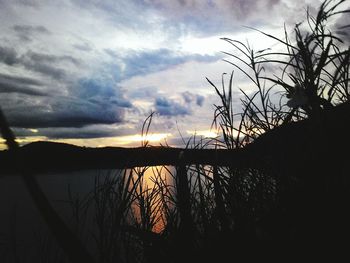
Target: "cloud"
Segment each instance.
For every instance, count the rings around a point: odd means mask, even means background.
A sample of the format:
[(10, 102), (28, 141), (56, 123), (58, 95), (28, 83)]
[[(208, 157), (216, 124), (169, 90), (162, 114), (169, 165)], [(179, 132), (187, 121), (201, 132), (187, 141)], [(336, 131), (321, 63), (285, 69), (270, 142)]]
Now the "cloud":
[(18, 33), (28, 35), (33, 33), (46, 34), (50, 34), (50, 31), (45, 27), (41, 25), (41, 26), (22, 25), (21, 25), (14, 25), (13, 28), (14, 31)]
[(105, 50), (106, 53), (110, 55), (114, 59), (120, 62), (114, 65), (119, 72), (119, 79), (121, 80), (128, 79), (135, 76), (142, 75), (146, 75), (152, 73), (157, 72), (168, 69), (175, 66), (183, 64), (190, 61), (205, 62), (209, 62), (218, 60), (218, 56), (210, 55), (191, 54), (175, 51), (165, 48), (155, 50), (140, 51), (134, 50), (127, 52), (127, 54), (121, 54), (112, 50)]
[(12, 98), (11, 101), (17, 103), (14, 105), (8, 105), (2, 100), (0, 100), (1, 104), (6, 106), (4, 111), (7, 116), (10, 125), (15, 127), (30, 128), (61, 127), (81, 127), (93, 124), (113, 124), (123, 122), (124, 113), (122, 109), (114, 105), (110, 105), (99, 102), (92, 102), (70, 97), (55, 97), (40, 99), (37, 97), (33, 99), (18, 96)]
[(79, 60), (71, 56), (67, 55), (57, 55), (41, 53), (29, 51), (20, 57), (19, 64), (23, 66), (28, 70), (38, 72), (55, 79), (60, 80), (66, 78), (67, 74), (68, 74), (65, 69), (65, 66), (72, 66), (79, 67), (81, 64)]
[(199, 106), (203, 106), (203, 105), (205, 98), (204, 96), (198, 95), (197, 94), (196, 100), (196, 104)]
[(18, 56), (16, 50), (13, 48), (4, 46), (0, 46), (0, 62), (4, 63), (5, 64), (10, 66), (15, 64), (19, 62)]
[(182, 93), (183, 98), (186, 103), (190, 104), (194, 102), (197, 104), (195, 105), (201, 106), (203, 105), (205, 98), (204, 96), (196, 94), (194, 94), (190, 92), (187, 91)]
[[(11, 2), (15, 4), (17, 4), (27, 6), (34, 7), (38, 7), (42, 1), (40, 0), (12, 0)], [(1, 1), (0, 4), (2, 3)]]
[(40, 81), (32, 78), (14, 76), (2, 74), (0, 72), (0, 93), (13, 93), (13, 92), (36, 96), (42, 96), (49, 95), (44, 91), (39, 88), (43, 85)]
[(54, 79), (59, 80), (63, 79), (67, 77), (66, 72), (65, 70), (57, 67), (57, 66), (50, 64), (46, 62), (38, 62), (34, 60), (30, 60), (25, 58), (26, 59), (22, 61), (21, 65), (30, 70), (36, 72), (40, 73), (47, 77), (50, 77)]
[(133, 76), (147, 74), (163, 70), (173, 65), (181, 64), (185, 61), (186, 57), (178, 57), (174, 55), (174, 53), (169, 50), (165, 49), (162, 49), (154, 51), (139, 52), (130, 54), (126, 57), (123, 60), (125, 64), (124, 74), (123, 78), (129, 78)]
[(93, 46), (88, 42), (86, 41), (82, 41), (79, 43), (73, 44), (72, 46), (78, 50), (81, 51), (86, 52), (90, 52), (94, 50)]
[(76, 66), (80, 66), (81, 64), (80, 60), (72, 56), (66, 55), (56, 55), (41, 53), (30, 51), (28, 52), (27, 52), (25, 56), (27, 59), (35, 61), (37, 63), (51, 63), (55, 64), (59, 63), (63, 63), (67, 62), (72, 64)]
[(45, 27), (41, 25), (37, 26), (27, 25), (14, 25), (12, 28), (15, 32), (21, 41), (32, 41), (32, 37), (34, 37), (38, 35), (48, 35), (52, 33)]
[(41, 73), (52, 78), (59, 80), (64, 79), (67, 75), (66, 70), (63, 68), (69, 64), (77, 67), (81, 65), (79, 60), (71, 56), (67, 55), (57, 55), (28, 51), (22, 55), (19, 55), (17, 51), (13, 48), (4, 46), (0, 46), (0, 62), (1, 62), (9, 66), (23, 67), (29, 71)]
[(173, 99), (162, 96), (158, 96), (155, 100), (154, 105), (156, 111), (162, 116), (180, 116), (191, 115), (193, 112), (193, 106), (202, 106), (205, 99), (205, 97), (201, 95), (194, 94), (188, 91), (180, 93), (179, 97)]
[(160, 97), (155, 99), (155, 106), (156, 112), (160, 114), (162, 116), (180, 116), (187, 115), (191, 114), (191, 110), (185, 105), (183, 105), (173, 100), (165, 98), (166, 97)]
[(14, 133), (18, 136), (24, 137), (33, 136), (39, 134), (46, 137), (50, 139), (79, 139), (98, 138), (102, 138), (120, 136), (126, 135), (131, 131), (122, 126), (115, 126), (107, 125), (95, 124), (93, 125), (89, 125), (82, 127), (53, 127), (33, 129), (31, 128), (15, 128)]
[(232, 66), (222, 61), (219, 60), (211, 63), (202, 63), (194, 61), (190, 61), (175, 67), (170, 68), (166, 70), (141, 76), (136, 76), (127, 80), (123, 80), (120, 84), (127, 93), (128, 97), (132, 98), (133, 94), (137, 94), (139, 91), (143, 94), (148, 94), (154, 98), (154, 96), (159, 97), (165, 94), (169, 97), (178, 97), (180, 93), (188, 91), (195, 94), (199, 94), (206, 97), (210, 94), (211, 95), (214, 91), (204, 77), (207, 77), (211, 80), (220, 85), (221, 81), (221, 74), (224, 72), (232, 72)]
[(242, 30), (241, 25), (249, 23), (253, 21), (262, 21), (262, 19), (268, 17), (271, 21), (271, 14), (276, 6), (282, 1), (278, 0), (219, 0), (213, 1), (191, 0), (176, 0), (172, 1), (152, 0), (147, 0), (147, 7), (153, 9), (154, 12), (164, 17), (168, 23), (175, 27), (177, 31), (183, 31), (201, 36), (208, 35), (215, 33), (238, 31)]
[(123, 93), (118, 86), (114, 83), (105, 79), (98, 80), (94, 79), (81, 79), (68, 89), (66, 95), (53, 94), (52, 92), (45, 94), (45, 89), (41, 88), (42, 92), (33, 85), (41, 87), (42, 83), (36, 80), (28, 78), (20, 78), (10, 77), (2, 74), (0, 77), (0, 82), (7, 84), (5, 92), (6, 96), (1, 96), (0, 102), (9, 120), (11, 126), (26, 128), (67, 127), (82, 127), (94, 124), (109, 124), (124, 123), (125, 109), (133, 107), (130, 101), (125, 98)]
[(80, 79), (75, 89), (70, 89), (70, 95), (77, 97), (83, 100), (89, 101), (89, 102), (107, 105), (112, 105), (123, 108), (132, 108), (132, 103), (125, 98), (124, 94), (118, 86), (116, 82), (106, 79)]

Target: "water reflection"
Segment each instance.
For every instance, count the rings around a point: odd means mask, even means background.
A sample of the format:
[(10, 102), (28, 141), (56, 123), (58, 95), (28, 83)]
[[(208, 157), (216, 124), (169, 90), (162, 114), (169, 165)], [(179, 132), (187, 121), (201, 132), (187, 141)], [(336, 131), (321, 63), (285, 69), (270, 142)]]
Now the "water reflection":
[[(49, 173), (37, 175), (38, 181), (44, 192), (57, 212), (78, 234), (90, 248), (96, 250), (107, 246), (97, 243), (111, 238), (110, 243), (117, 244), (116, 240), (125, 226), (131, 227), (135, 230), (147, 233), (153, 232), (158, 233), (163, 232), (165, 227), (172, 227), (176, 230), (178, 222), (177, 197), (182, 193), (177, 193), (176, 180), (177, 168), (169, 166), (155, 166), (151, 167), (137, 167), (125, 170), (89, 170), (60, 173)], [(3, 256), (1, 246), (8, 246), (14, 240), (19, 243), (18, 253), (25, 255), (32, 251), (40, 252), (39, 243), (48, 243), (48, 231), (28, 193), (20, 177), (14, 176), (2, 176), (0, 180), (0, 245), (0, 256)], [(211, 167), (185, 167), (186, 179), (189, 183), (191, 194), (201, 188), (202, 196), (207, 196), (206, 192), (209, 188), (211, 177)]]
[(174, 183), (174, 168), (167, 166), (153, 166), (151, 167), (137, 167), (128, 171), (134, 178), (134, 182), (136, 186), (134, 190), (134, 200), (131, 207), (132, 219), (137, 227), (145, 231), (150, 231), (158, 233), (161, 232), (166, 224), (166, 216), (164, 208), (165, 203), (171, 204), (168, 199), (169, 194), (173, 196), (173, 193), (169, 193), (170, 189), (169, 189)]
[[(102, 198), (101, 193), (107, 196), (107, 192), (111, 191), (108, 197), (114, 196), (115, 208), (120, 210), (120, 202), (124, 201), (124, 196), (117, 194), (122, 189), (117, 187), (122, 175), (131, 176), (132, 180), (128, 187), (132, 204), (128, 217), (129, 223), (141, 229), (159, 232), (163, 229), (165, 219), (159, 206), (160, 202), (159, 190), (154, 190), (161, 184), (171, 184), (169, 173), (173, 168), (160, 167), (138, 167), (131, 170), (90, 170), (60, 173), (49, 173), (37, 175), (38, 181), (54, 208), (69, 225), (83, 235), (93, 232), (98, 233), (98, 221), (105, 212), (106, 220), (106, 227), (110, 226), (108, 221), (113, 213), (113, 211), (109, 214), (105, 211), (96, 210), (108, 204), (107, 200)], [(3, 175), (0, 180), (0, 258), (6, 258), (11, 257), (9, 248), (12, 246), (14, 250), (18, 254), (28, 255), (39, 251), (39, 243), (47, 239), (48, 231), (20, 177), (16, 176)], [(105, 188), (112, 185), (115, 189)], [(112, 207), (108, 206), (106, 210)]]

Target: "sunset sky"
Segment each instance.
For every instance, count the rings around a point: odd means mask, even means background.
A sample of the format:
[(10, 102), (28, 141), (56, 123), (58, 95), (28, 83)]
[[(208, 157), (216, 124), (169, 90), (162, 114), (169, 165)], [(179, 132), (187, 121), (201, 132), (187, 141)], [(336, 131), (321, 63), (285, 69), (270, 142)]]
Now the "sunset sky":
[[(321, 1), (317, 0), (294, 1), (290, 0), (109, 0), (102, 1), (91, 0), (0, 0), (0, 104), (21, 144), (36, 140), (57, 140), (88, 146), (130, 146), (139, 145), (142, 123), (152, 111), (156, 112), (151, 128), (151, 141), (157, 142), (165, 138), (171, 145), (179, 145), (181, 135), (187, 137), (194, 133), (204, 136), (214, 136), (209, 132), (213, 117), (213, 104), (218, 102), (214, 89), (210, 86), (205, 77), (220, 86), (222, 72), (231, 73), (233, 67), (222, 60), (226, 57), (221, 51), (232, 52), (232, 46), (219, 38), (226, 37), (249, 42), (255, 50), (277, 47), (275, 42), (259, 33), (244, 26), (249, 26), (277, 36), (283, 36), (283, 23), (292, 31), (294, 24), (304, 20), (307, 5), (314, 14)], [(254, 89), (247, 79), (237, 72), (234, 79), (236, 108), (237, 114), (241, 109), (239, 87), (249, 93)], [(343, 21), (349, 18), (340, 17)]]

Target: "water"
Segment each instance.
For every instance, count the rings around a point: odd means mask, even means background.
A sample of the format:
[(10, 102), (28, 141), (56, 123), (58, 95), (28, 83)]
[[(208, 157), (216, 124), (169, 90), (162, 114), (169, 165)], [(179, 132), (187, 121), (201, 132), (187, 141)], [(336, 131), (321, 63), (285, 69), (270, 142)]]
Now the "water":
[[(47, 237), (49, 232), (35, 205), (32, 200), (21, 177), (19, 176), (1, 175), (0, 181), (0, 262), (15, 262), (14, 258), (8, 259), (14, 254), (20, 254), (27, 255), (40, 248), (40, 242)], [(66, 222), (72, 226), (73, 219), (72, 206), (69, 202), (69, 189), (73, 200), (78, 198), (81, 200), (94, 190), (97, 177), (101, 178), (101, 183), (106, 176), (115, 175), (120, 176), (123, 172), (119, 170), (85, 170), (82, 171), (40, 174), (36, 175), (37, 180), (43, 191), (56, 211)], [(160, 174), (165, 175), (166, 171), (160, 167), (150, 167), (145, 171), (144, 178), (149, 187), (153, 187), (154, 183), (150, 178)], [(92, 221), (93, 215), (90, 214), (88, 220)], [(167, 167), (172, 171), (174, 169)]]
[[(57, 246), (50, 235), (46, 225), (31, 198), (20, 176), (1, 175), (0, 181), (0, 262), (30, 262), (29, 258), (35, 258), (36, 262), (39, 255), (43, 254), (43, 248), (50, 246), (57, 250)], [(95, 189), (97, 176), (103, 182), (105, 177), (113, 175), (122, 176), (123, 171), (119, 170), (84, 170), (84, 171), (38, 174), (36, 178), (44, 193), (58, 214), (75, 230), (77, 226), (73, 218), (72, 205), (69, 201), (69, 189), (73, 200), (77, 199), (81, 200)], [(154, 185), (154, 181), (150, 178), (160, 175), (163, 178), (167, 178), (167, 184), (172, 184), (173, 177), (169, 173), (175, 174), (175, 167), (157, 167), (149, 167), (144, 174), (144, 181), (151, 189)], [(86, 217), (88, 223), (88, 227), (82, 227), (89, 233), (83, 234), (82, 238), (84, 242), (89, 248), (96, 249), (94, 241), (91, 241), (91, 230), (95, 231), (96, 226), (93, 222), (95, 215), (94, 209), (90, 209)], [(164, 226), (164, 221), (159, 221), (152, 230), (157, 232), (162, 230)], [(143, 168), (136, 168), (134, 172), (140, 172)], [(55, 255), (55, 253), (49, 252), (44, 252), (44, 254)], [(90, 236), (90, 241), (85, 241), (86, 236)], [(138, 217), (136, 208), (134, 216)], [(19, 259), (13, 257), (23, 257)], [(55, 257), (55, 262), (59, 262)], [(129, 175), (129, 171), (125, 172)]]
[[(38, 244), (41, 238), (45, 238), (48, 232), (46, 226), (34, 204), (20, 176), (5, 176), (0, 176), (0, 262), (10, 262), (11, 254), (25, 254), (32, 253), (34, 244)], [(112, 173), (117, 173), (118, 171), (85, 170), (87, 171), (82, 171), (59, 173), (49, 173), (36, 176), (38, 182), (51, 203), (60, 216), (67, 221), (72, 218), (72, 207), (67, 201), (69, 200), (68, 189), (70, 188), (73, 198), (82, 198), (88, 194), (94, 188), (96, 175), (106, 175)], [(3, 261), (5, 257), (8, 261)], [(17, 249), (17, 251), (12, 250)]]

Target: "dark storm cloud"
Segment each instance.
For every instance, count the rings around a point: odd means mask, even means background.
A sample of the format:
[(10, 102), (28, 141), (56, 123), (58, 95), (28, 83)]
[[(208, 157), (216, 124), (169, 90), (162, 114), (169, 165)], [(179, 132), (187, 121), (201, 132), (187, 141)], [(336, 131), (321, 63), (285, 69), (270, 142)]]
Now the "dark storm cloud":
[[(11, 126), (23, 128), (37, 128), (60, 127), (72, 128), (73, 127), (82, 127), (95, 124), (112, 124), (124, 122), (125, 109), (133, 107), (131, 102), (126, 99), (116, 84), (107, 80), (84, 79), (79, 81), (72, 87), (68, 91), (67, 96), (60, 96), (48, 95), (44, 97), (36, 96), (25, 96), (31, 92), (17, 89), (11, 93), (3, 93), (7, 95), (0, 97), (0, 104), (4, 109), (5, 113), (8, 117)], [(7, 76), (2, 77), (7, 82), (14, 81), (15, 84), (20, 83), (21, 79)], [(32, 84), (41, 84), (34, 80), (23, 78), (23, 83)], [(11, 92), (10, 87), (8, 87), (6, 92)], [(42, 95), (40, 94), (29, 94), (32, 95)]]
[[(112, 124), (122, 122), (124, 115), (122, 109), (116, 106), (100, 103), (94, 103), (76, 98), (66, 97), (57, 97), (53, 98), (47, 98), (39, 101), (34, 99), (30, 100), (27, 98), (17, 98), (17, 105), (7, 105), (4, 110), (11, 126), (17, 127), (28, 128), (63, 127), (82, 127), (86, 125), (97, 124)], [(0, 104), (5, 104), (1, 99)]]
[(45, 92), (40, 89), (40, 88), (43, 84), (39, 81), (35, 79), (23, 77), (13, 76), (2, 74), (0, 72), (0, 93), (10, 93), (14, 92), (21, 93), (29, 95), (38, 96), (45, 96), (46, 94)]
[(190, 109), (187, 105), (183, 105), (178, 102), (175, 101), (164, 97), (160, 97), (155, 99), (155, 105), (156, 113), (157, 111), (160, 115), (167, 116), (180, 116), (192, 114)]

